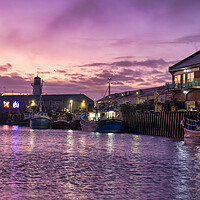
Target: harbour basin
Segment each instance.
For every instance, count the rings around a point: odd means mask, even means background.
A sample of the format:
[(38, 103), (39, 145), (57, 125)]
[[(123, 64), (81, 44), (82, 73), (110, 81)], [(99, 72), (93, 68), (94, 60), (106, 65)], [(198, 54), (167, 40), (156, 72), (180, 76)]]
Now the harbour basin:
[(69, 200), (94, 199), (132, 199), (136, 200), (153, 199), (198, 199), (200, 195), (199, 189), (200, 181), (200, 146), (190, 145), (185, 145), (183, 141), (179, 141), (169, 138), (123, 133), (101, 133), (65, 130), (55, 130), (51, 129), (41, 130), (34, 130), (27, 127), (12, 126), (2, 125), (0, 129), (0, 199), (65, 199)]

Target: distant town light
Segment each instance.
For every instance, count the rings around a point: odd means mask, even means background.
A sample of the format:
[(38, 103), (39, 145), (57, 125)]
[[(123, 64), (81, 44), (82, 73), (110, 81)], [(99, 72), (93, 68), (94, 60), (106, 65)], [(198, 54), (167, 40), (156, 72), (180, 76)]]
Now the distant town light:
[(139, 92), (139, 91), (137, 91), (136, 93), (138, 96)]

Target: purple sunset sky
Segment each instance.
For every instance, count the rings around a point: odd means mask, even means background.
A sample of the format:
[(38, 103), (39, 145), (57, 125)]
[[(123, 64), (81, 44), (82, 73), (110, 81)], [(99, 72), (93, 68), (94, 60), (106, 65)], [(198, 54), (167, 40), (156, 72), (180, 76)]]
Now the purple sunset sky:
[(108, 77), (112, 77), (113, 81), (111, 92), (113, 93), (164, 85), (166, 82), (171, 81), (171, 76), (168, 71), (168, 67), (199, 50), (200, 46), (200, 27), (199, 23), (200, 15), (200, 1), (196, 0), (168, 0), (164, 1), (156, 0), (33, 0), (0, 0), (1, 17), (0, 18), (0, 68), (1, 74), (0, 79), (1, 91), (11, 92), (32, 93), (32, 88), (30, 84), (36, 75), (42, 76), (43, 71), (44, 85), (43, 92), (50, 94), (56, 94), (60, 93), (71, 94), (83, 93), (92, 98), (101, 98), (104, 94), (106, 90)]

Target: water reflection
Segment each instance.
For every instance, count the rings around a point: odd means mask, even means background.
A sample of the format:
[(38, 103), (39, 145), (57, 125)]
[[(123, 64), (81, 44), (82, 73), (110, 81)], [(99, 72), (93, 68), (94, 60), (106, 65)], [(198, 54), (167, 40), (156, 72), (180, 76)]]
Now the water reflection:
[(198, 199), (200, 193), (199, 189), (200, 179), (200, 147), (195, 147), (187, 146), (182, 142), (172, 140), (168, 138), (155, 137), (142, 135), (104, 133), (89, 133), (78, 131), (54, 130), (32, 130), (28, 128), (4, 127), (2, 125), (0, 132), (0, 186), (0, 199), (88, 199), (174, 199)]
[(30, 152), (34, 150), (33, 149), (35, 144), (35, 133), (33, 129), (30, 129), (29, 135), (30, 133), (29, 142), (29, 150)]
[(113, 142), (115, 135), (114, 133), (107, 133), (107, 137), (108, 135), (107, 140), (108, 151), (110, 154), (113, 150)]
[(19, 125), (13, 125), (12, 128), (12, 130), (17, 130), (15, 131), (19, 130)]
[(9, 125), (2, 125), (2, 130), (9, 130)]
[(67, 140), (66, 144), (67, 152), (70, 153), (73, 149), (73, 130), (69, 130), (67, 134)]
[(85, 135), (81, 135), (79, 139), (80, 147), (80, 153), (84, 153), (85, 148), (86, 144), (86, 140)]
[(132, 147), (132, 152), (135, 153), (139, 153), (139, 149), (141, 137), (140, 135), (133, 135), (133, 137), (132, 144), (133, 142)]
[(23, 192), (19, 191), (19, 185), (22, 184), (21, 179), (22, 179), (21, 174), (22, 174), (21, 170), (21, 166), (18, 164), (21, 163), (19, 153), (20, 148), (19, 141), (19, 128), (16, 126), (12, 126), (12, 130), (14, 131), (12, 135), (12, 148), (13, 152), (12, 157), (10, 164), (11, 170), (11, 175), (10, 179), (11, 185), (11, 190), (12, 198), (15, 199), (19, 199), (23, 196)]

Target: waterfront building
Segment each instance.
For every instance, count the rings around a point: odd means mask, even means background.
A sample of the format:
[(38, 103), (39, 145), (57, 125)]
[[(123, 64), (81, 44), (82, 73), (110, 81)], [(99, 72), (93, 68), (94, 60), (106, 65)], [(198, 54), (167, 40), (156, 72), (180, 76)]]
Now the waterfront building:
[[(107, 107), (109, 106), (117, 108), (121, 106), (119, 105), (126, 104), (134, 106), (145, 103), (152, 104), (153, 104), (152, 106), (153, 108), (154, 104), (158, 105), (161, 105), (167, 102), (167, 101), (171, 101), (172, 96), (170, 91), (166, 90), (165, 86), (160, 86), (162, 87), (156, 87), (144, 89), (141, 89), (133, 91), (127, 91), (119, 93), (112, 94), (109, 96), (107, 96), (97, 101), (97, 107)], [(156, 111), (162, 110), (162, 107), (161, 107)]]
[(56, 113), (62, 111), (74, 113), (81, 113), (91, 111), (94, 105), (94, 102), (90, 98), (83, 94), (47, 94), (42, 94), (42, 89), (43, 81), (42, 83), (40, 76), (39, 78), (38, 76), (34, 78), (34, 83), (30, 84), (33, 86), (33, 91), (32, 95), (28, 94), (0, 94), (0, 111), (3, 113), (7, 113), (15, 115), (20, 115), (25, 111), (32, 109), (33, 110), (36, 108), (38, 104), (40, 99), (40, 94), (42, 98), (42, 102), (44, 110), (50, 115), (52, 115), (52, 113)]
[(186, 104), (186, 109), (189, 110), (195, 110), (195, 109), (199, 110), (200, 98), (200, 51), (197, 51), (197, 52), (184, 59), (170, 67), (169, 68), (169, 72), (171, 73), (172, 77), (172, 82), (170, 83), (166, 83), (166, 89), (172, 93), (173, 98), (177, 101), (184, 101)]

